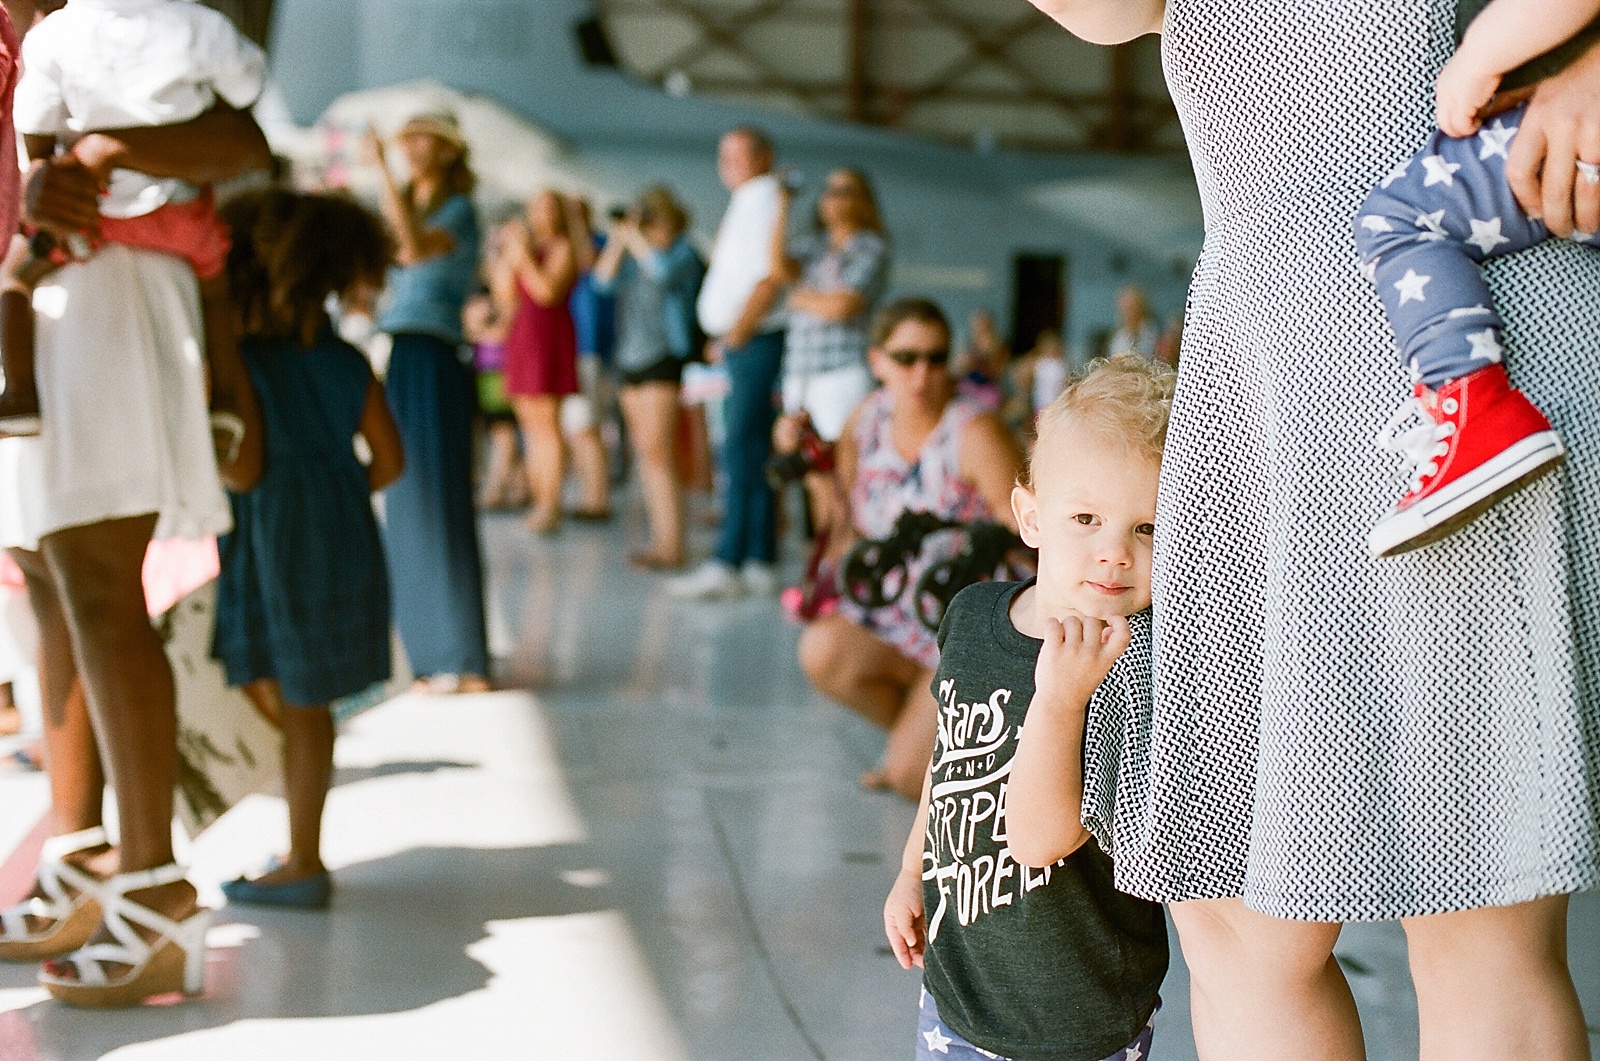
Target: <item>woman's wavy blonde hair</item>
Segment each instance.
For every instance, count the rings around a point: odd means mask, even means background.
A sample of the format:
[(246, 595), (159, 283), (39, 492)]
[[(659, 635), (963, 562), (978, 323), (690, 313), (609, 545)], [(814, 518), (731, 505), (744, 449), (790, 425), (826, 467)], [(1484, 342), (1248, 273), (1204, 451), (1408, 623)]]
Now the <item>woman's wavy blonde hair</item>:
[(1124, 444), (1130, 452), (1159, 462), (1164, 448), (1176, 376), (1172, 367), (1136, 354), (1124, 354), (1094, 361), (1038, 416), (1037, 433), (1026, 471), (1028, 487), (1033, 487), (1034, 455), (1049, 441), (1064, 432), (1089, 433), (1101, 439)]

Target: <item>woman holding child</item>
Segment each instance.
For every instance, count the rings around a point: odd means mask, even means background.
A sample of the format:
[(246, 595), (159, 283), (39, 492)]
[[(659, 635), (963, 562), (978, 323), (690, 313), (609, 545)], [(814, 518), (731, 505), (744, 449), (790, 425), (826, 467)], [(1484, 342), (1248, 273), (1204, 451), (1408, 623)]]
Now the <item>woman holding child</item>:
[[(1401, 919), (1417, 991), (1423, 1061), (1589, 1057), (1587, 1034), (1565, 961), (1566, 895), (1600, 884), (1600, 734), (1593, 695), (1600, 686), (1600, 469), (1600, 256), (1556, 240), (1486, 267), (1520, 387), (1549, 414), (1567, 447), (1566, 467), (1429, 548), (1376, 561), (1362, 539), (1395, 498), (1394, 470), (1370, 444), (1406, 383), (1378, 300), (1360, 270), (1351, 231), (1361, 200), (1429, 134), (1434, 77), (1449, 54), (1455, 3), (1230, 3), (1217, 0), (1034, 0), (1075, 33), (1106, 44), (1160, 31), (1170, 87), (1187, 129), (1208, 219), (1207, 245), (1195, 274), (1159, 501), (1153, 579), (1153, 727), (1116, 807), (1113, 851), (1120, 888), (1171, 905), (1192, 978), (1194, 1031), (1203, 1059), (1353, 1061), (1365, 1053), (1354, 1001), (1332, 950), (1344, 920)], [(1600, 55), (1593, 51), (1538, 87), (1506, 164), (1520, 201), (1559, 235), (1600, 226)]]
[[(40, 630), (46, 743), (51, 785), (53, 840), (47, 844), (33, 901), (6, 916), (0, 932), (0, 958), (24, 961), (56, 956), (46, 967), (45, 984), (57, 997), (81, 1005), (124, 1005), (194, 984), (205, 922), (195, 891), (173, 861), (171, 822), (177, 758), (173, 679), (161, 642), (149, 621), (140, 574), (152, 537), (202, 537), (228, 528), (228, 507), (214, 461), (198, 350), (203, 340), (195, 279), (187, 264), (171, 256), (109, 246), (39, 282), (39, 306), (65, 308), (39, 314), (37, 345), (41, 382), (53, 383), (52, 422), (39, 437), (0, 441), (0, 541), (23, 568)], [(266, 142), (249, 115), (220, 106), (184, 124), (91, 134), (68, 153), (37, 164), (29, 190), (31, 221), (62, 236), (96, 229), (99, 174), (117, 167), (204, 184), (268, 165)], [(120, 848), (111, 850), (101, 825), (102, 792), (108, 779), (116, 795)], [(12, 256), (5, 279), (11, 291), (38, 282)], [(91, 939), (96, 949), (67, 955)]]
[[(1023, 459), (1002, 421), (956, 393), (956, 382), (949, 372), (951, 330), (939, 306), (922, 299), (903, 299), (884, 308), (873, 325), (869, 353), (871, 369), (884, 386), (858, 406), (841, 431), (836, 455), (838, 503), (823, 510), (832, 549), (841, 555), (857, 540), (888, 538), (903, 512), (920, 511), (964, 522), (992, 519), (1015, 529), (1009, 498)], [(933, 636), (904, 600), (870, 612), (844, 600), (838, 613), (816, 620), (805, 629), (799, 645), (800, 663), (815, 687), (890, 732), (882, 765), (864, 776), (863, 783), (917, 798), (934, 744), (936, 705), (929, 687), (939, 651)], [(932, 541), (906, 574), (909, 585), (932, 559)]]

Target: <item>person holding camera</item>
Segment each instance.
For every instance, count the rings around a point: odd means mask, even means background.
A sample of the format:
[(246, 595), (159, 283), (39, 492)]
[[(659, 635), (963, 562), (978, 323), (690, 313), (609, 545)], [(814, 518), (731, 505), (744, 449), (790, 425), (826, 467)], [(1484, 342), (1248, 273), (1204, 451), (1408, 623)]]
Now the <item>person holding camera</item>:
[(764, 135), (753, 128), (741, 127), (724, 134), (718, 149), (718, 175), (733, 196), (719, 228), (697, 305), (700, 324), (711, 340), (706, 345), (707, 361), (725, 366), (732, 388), (725, 402), (725, 434), (722, 457), (727, 480), (726, 507), (715, 556), (702, 567), (668, 584), (675, 596), (702, 599), (733, 598), (746, 592), (769, 593), (776, 590), (776, 498), (764, 475), (775, 417), (773, 400), (782, 365), (786, 316), (778, 301), (784, 282), (772, 269), (771, 248), (781, 212), (780, 182), (773, 173), (773, 147)]
[(615, 294), (617, 319), (615, 361), (621, 376), (621, 404), (642, 487), (651, 537), (650, 548), (629, 557), (633, 565), (653, 571), (682, 567), (685, 557), (685, 507), (683, 489), (678, 477), (676, 451), (680, 383), (684, 367), (701, 346), (695, 304), (706, 268), (686, 236), (690, 217), (669, 189), (658, 185), (642, 193), (636, 206), (615, 223), (592, 272), (598, 289)]

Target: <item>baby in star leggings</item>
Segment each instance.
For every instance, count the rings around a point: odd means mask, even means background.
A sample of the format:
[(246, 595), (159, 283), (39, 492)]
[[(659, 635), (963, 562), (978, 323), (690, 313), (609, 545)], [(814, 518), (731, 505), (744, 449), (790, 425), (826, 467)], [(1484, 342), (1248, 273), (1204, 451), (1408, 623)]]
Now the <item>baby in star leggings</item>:
[[(1369, 534), (1368, 547), (1375, 557), (1398, 554), (1441, 539), (1560, 463), (1564, 446), (1544, 415), (1508, 382), (1504, 366), (1503, 326), (1479, 267), (1485, 261), (1531, 247), (1551, 237), (1545, 225), (1520, 209), (1505, 174), (1509, 151), (1525, 112), (1525, 104), (1481, 122), (1478, 114), (1498, 90), (1529, 85), (1560, 70), (1600, 38), (1599, 0), (1462, 0), (1463, 18), (1472, 17), (1458, 50), (1439, 75), (1436, 91), (1440, 127), (1417, 154), (1396, 166), (1365, 200), (1354, 222), (1364, 274), (1375, 283), (1415, 386), (1415, 398), (1404, 404), (1378, 441), (1403, 455), (1412, 473), (1405, 494)], [(1579, 162), (1579, 179), (1600, 185), (1600, 158)], [(1600, 247), (1596, 233), (1578, 233), (1573, 239)], [(1403, 428), (1419, 412), (1421, 425)]]

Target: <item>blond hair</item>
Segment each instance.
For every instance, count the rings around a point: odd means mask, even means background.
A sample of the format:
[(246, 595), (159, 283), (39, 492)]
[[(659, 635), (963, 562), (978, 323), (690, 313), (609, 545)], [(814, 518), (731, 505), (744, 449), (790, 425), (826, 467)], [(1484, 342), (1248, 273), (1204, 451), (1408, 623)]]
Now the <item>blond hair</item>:
[(1027, 466), (1028, 485), (1032, 487), (1035, 456), (1046, 443), (1067, 431), (1091, 434), (1103, 440), (1120, 443), (1133, 453), (1159, 462), (1163, 451), (1176, 375), (1171, 367), (1136, 354), (1124, 354), (1094, 361), (1038, 417), (1036, 438)]

